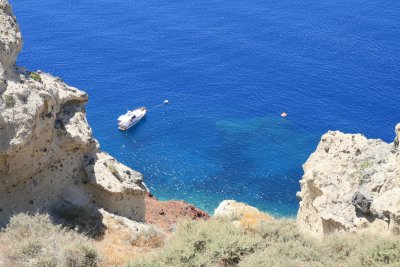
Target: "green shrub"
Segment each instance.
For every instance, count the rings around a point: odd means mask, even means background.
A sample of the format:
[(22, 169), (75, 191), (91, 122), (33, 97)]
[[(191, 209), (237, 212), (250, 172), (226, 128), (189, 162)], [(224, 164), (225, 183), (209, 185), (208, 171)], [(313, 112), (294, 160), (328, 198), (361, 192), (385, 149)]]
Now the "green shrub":
[(40, 74), (39, 74), (35, 72), (30, 72), (29, 77), (34, 80), (38, 82), (42, 82), (42, 80)]
[(57, 225), (53, 225), (48, 215), (43, 215), (37, 214), (33, 216), (25, 214), (20, 214), (11, 218), (10, 222), (7, 226), (0, 234), (0, 247), (8, 248), (2, 252), (3, 259), (0, 259), (6, 266), (27, 266), (44, 267), (69, 266), (74, 267), (97, 266), (98, 260), (98, 256), (96, 251), (91, 245), (86, 237), (72, 231), (66, 230)]
[[(400, 240), (398, 239), (393, 239), (379, 240), (363, 251), (363, 254), (361, 258), (361, 263), (365, 266), (379, 266), (387, 264), (396, 264), (400, 263)], [(400, 264), (399, 265), (396, 266), (400, 266)]]
[(187, 221), (180, 225), (175, 234), (166, 243), (163, 249), (157, 251), (151, 256), (137, 262), (130, 263), (130, 266), (235, 266), (239, 263), (241, 259), (257, 250), (265, 247), (261, 238), (249, 235), (229, 222), (220, 220), (214, 220), (209, 222), (197, 221)]
[(209, 222), (186, 222), (179, 226), (177, 231), (170, 239), (166, 241), (165, 246), (142, 258), (130, 263), (130, 267), (143, 266), (232, 266), (249, 267), (282, 266), (352, 266), (400, 266), (400, 239), (380, 236), (346, 234), (326, 236), (322, 241), (310, 239), (299, 233), (294, 220), (286, 219), (278, 220), (260, 224), (256, 229), (246, 232), (236, 227), (231, 223), (225, 220), (218, 220), (214, 219)]
[(4, 101), (7, 109), (8, 108), (13, 108), (15, 106), (16, 102), (13, 96), (11, 95), (6, 95), (4, 97)]
[(131, 244), (135, 247), (148, 247), (153, 248), (160, 247), (163, 245), (165, 237), (164, 233), (157, 228), (152, 225), (149, 226), (149, 227), (142, 230), (140, 232), (132, 233), (129, 239)]
[(251, 266), (321, 266), (324, 261), (322, 251), (313, 240), (304, 237), (298, 230), (295, 221), (290, 219), (283, 219), (274, 221), (261, 223), (255, 230), (253, 234), (262, 238), (266, 244), (266, 248), (263, 250), (259, 250), (255, 253), (244, 259), (239, 265), (244, 267)]
[(77, 266), (88, 267), (97, 266), (97, 252), (94, 247), (90, 246), (86, 244), (79, 244), (69, 250), (66, 258), (67, 260), (66, 262), (68, 266)]

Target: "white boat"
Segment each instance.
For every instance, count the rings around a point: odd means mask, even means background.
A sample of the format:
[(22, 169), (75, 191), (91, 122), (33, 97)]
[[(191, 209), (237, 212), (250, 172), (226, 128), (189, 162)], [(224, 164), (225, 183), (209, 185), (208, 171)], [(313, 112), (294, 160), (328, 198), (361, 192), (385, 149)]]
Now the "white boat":
[(125, 114), (120, 116), (118, 119), (118, 128), (121, 130), (127, 130), (139, 122), (145, 115), (147, 111), (145, 107), (141, 107), (136, 109), (135, 110), (129, 111)]

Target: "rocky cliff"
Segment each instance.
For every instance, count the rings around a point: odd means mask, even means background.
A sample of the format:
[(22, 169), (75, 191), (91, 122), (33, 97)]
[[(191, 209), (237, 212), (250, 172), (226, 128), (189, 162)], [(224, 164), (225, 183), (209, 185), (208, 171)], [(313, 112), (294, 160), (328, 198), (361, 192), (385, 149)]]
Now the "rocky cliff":
[(22, 67), (15, 66), (16, 58), (22, 47), (21, 33), (8, 1), (0, 0), (0, 226), (7, 222), (10, 214), (26, 211), (50, 211), (60, 205), (67, 203), (78, 205), (95, 205), (117, 214), (139, 221), (144, 220), (145, 210), (144, 200), (147, 190), (141, 174), (119, 163), (115, 159), (99, 150), (99, 144), (93, 137), (85, 115), (85, 105), (88, 100), (86, 93), (65, 84), (61, 79), (46, 73), (31, 72)]
[(301, 181), (301, 192), (297, 195), (301, 199), (298, 214), (298, 224), (303, 232), (317, 236), (341, 231), (352, 232), (367, 232), (383, 233), (400, 235), (400, 155), (398, 147), (400, 132), (400, 123), (396, 128), (396, 138), (394, 143), (388, 144), (381, 140), (368, 139), (360, 134), (346, 134), (339, 132), (329, 132), (323, 136), (316, 150), (304, 165), (304, 175)]

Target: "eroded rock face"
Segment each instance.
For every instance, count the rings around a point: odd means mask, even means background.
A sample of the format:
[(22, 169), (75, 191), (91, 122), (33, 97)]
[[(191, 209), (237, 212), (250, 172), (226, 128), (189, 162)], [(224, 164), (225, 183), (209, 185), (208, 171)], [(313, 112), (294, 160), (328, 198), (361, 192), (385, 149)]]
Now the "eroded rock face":
[(147, 190), (140, 174), (119, 163), (109, 155), (100, 152), (98, 143), (92, 136), (92, 132), (86, 120), (85, 105), (88, 100), (87, 94), (66, 84), (60, 79), (45, 73), (31, 73), (20, 67), (15, 66), (16, 58), (22, 46), (21, 34), (8, 1), (0, 0), (0, 158), (0, 225), (4, 224), (11, 214), (24, 211), (50, 210), (60, 202), (65, 201), (83, 205), (96, 204), (112, 212), (140, 221), (144, 219), (144, 200)]
[(399, 127), (396, 126), (396, 140), (392, 145), (380, 140), (368, 139), (359, 134), (346, 134), (339, 132), (329, 132), (323, 136), (316, 150), (304, 165), (304, 175), (301, 181), (300, 203), (297, 219), (299, 227), (305, 233), (320, 237), (326, 234), (343, 231), (350, 232), (369, 232), (393, 234), (400, 235), (400, 157), (398, 146)]
[(22, 47), (22, 38), (17, 24), (16, 19), (9, 4), (6, 0), (0, 0), (0, 30), (1, 28), (0, 37), (0, 94), (5, 88), (7, 83), (5, 80), (15, 79), (14, 73), (13, 69), (16, 61), (17, 56), (20, 51)]

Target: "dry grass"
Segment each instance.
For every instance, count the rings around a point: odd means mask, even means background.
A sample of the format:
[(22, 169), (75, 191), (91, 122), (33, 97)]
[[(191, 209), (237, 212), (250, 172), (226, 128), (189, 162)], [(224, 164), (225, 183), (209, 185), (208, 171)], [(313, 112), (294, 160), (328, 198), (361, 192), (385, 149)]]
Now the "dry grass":
[(67, 266), (76, 267), (97, 266), (99, 260), (97, 252), (86, 237), (75, 232), (64, 229), (59, 226), (52, 223), (48, 215), (43, 215), (37, 214), (33, 216), (25, 214), (20, 214), (11, 218), (10, 222), (5, 229), (0, 232), (0, 262), (3, 262), (5, 266), (27, 266), (44, 267)]
[(400, 266), (400, 239), (393, 237), (372, 236), (364, 235), (335, 235), (325, 238), (322, 242), (310, 239), (300, 234), (293, 219), (279, 220), (264, 222), (250, 230), (233, 226), (229, 220), (214, 220), (208, 222), (196, 221), (189, 221), (180, 225), (176, 233), (166, 242), (165, 246), (128, 265), (132, 267), (139, 266), (238, 266), (242, 267), (291, 266)]
[(108, 227), (101, 239), (89, 239), (83, 235), (53, 224), (47, 215), (33, 215), (21, 214), (13, 217), (7, 227), (0, 232), (0, 265), (5, 266), (53, 267), (60, 266), (80, 267), (93, 266), (119, 266), (131, 260), (130, 267), (161, 266), (226, 266), (252, 267), (263, 266), (400, 266), (400, 238), (365, 235), (335, 235), (327, 237), (321, 242), (307, 238), (300, 234), (293, 220), (275, 220), (258, 222), (256, 227), (249, 228), (244, 225), (239, 227), (226, 219), (215, 219), (208, 221), (186, 221), (180, 224), (176, 232), (170, 235), (163, 247), (163, 236), (153, 227), (132, 231), (132, 223), (119, 218), (105, 214), (102, 221)]
[(247, 255), (254, 253), (254, 251), (263, 248), (263, 240), (256, 236), (247, 235), (244, 230), (242, 230), (230, 223), (222, 220), (213, 220), (208, 222), (198, 221), (187, 221), (181, 224), (174, 235), (168, 240), (163, 248), (140, 260), (130, 263), (130, 266), (235, 266)]
[(102, 258), (101, 266), (107, 267), (110, 266), (119, 266), (131, 260), (142, 256), (152, 250), (153, 248), (162, 246), (164, 237), (162, 234), (151, 227), (146, 231), (138, 233), (132, 232), (132, 230), (124, 224), (123, 220), (113, 218), (108, 215), (104, 217), (103, 221), (107, 228), (101, 240), (96, 240), (94, 244)]

